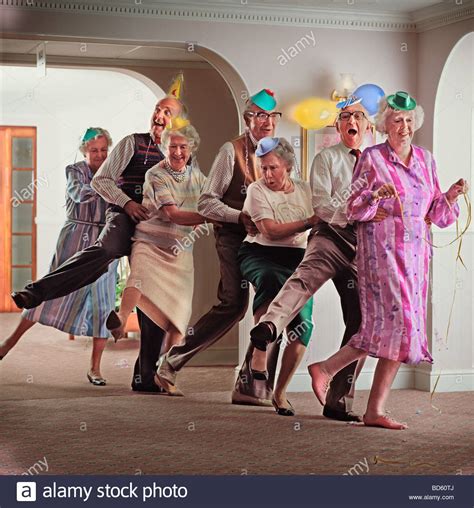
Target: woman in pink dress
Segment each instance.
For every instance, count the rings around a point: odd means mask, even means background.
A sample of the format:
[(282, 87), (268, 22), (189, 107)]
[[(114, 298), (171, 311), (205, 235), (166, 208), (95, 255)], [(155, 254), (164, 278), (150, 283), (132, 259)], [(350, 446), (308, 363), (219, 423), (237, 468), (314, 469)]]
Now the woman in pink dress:
[[(325, 361), (310, 365), (309, 369), (315, 394), (323, 406), (330, 379), (341, 369), (366, 354), (379, 358), (377, 365), (366, 411), (363, 420), (366, 425), (402, 430), (408, 426), (385, 416), (385, 404), (393, 381), (402, 362), (415, 365), (423, 361), (433, 362), (428, 349), (426, 330), (426, 311), (429, 263), (431, 253), (429, 221), (440, 227), (446, 227), (454, 222), (459, 215), (458, 196), (467, 191), (467, 183), (463, 180), (454, 183), (445, 194), (440, 191), (434, 158), (430, 152), (411, 143), (414, 133), (423, 123), (423, 111), (406, 92), (398, 92), (383, 101), (376, 119), (376, 130), (387, 135), (387, 141), (364, 151), (354, 172), (352, 183), (352, 193), (348, 202), (348, 217), (357, 222), (357, 260), (362, 318), (360, 329), (342, 349)], [(370, 222), (380, 206), (389, 214), (382, 222)]]

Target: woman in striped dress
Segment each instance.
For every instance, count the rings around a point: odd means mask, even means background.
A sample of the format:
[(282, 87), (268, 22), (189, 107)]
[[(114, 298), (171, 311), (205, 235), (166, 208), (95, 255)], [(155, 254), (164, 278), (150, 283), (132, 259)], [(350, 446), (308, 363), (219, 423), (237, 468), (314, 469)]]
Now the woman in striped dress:
[[(86, 376), (92, 384), (102, 386), (107, 384), (100, 371), (101, 358), (109, 334), (105, 324), (107, 316), (114, 307), (115, 299), (116, 271), (117, 261), (109, 265), (109, 270), (94, 283), (84, 287), (64, 297), (47, 301), (36, 307), (22, 313), (21, 321), (13, 332), (4, 342), (0, 343), (0, 358), (4, 357), (15, 345), (24, 333), (36, 323), (40, 323), (74, 335), (93, 336), (93, 344), (90, 368)], [(108, 149), (112, 142), (107, 130), (99, 128), (89, 128), (86, 132), (79, 148), (86, 160), (66, 166), (67, 185), (66, 190), (66, 209), (67, 219), (60, 233), (50, 270), (53, 270), (76, 253), (93, 244), (98, 237), (104, 224), (107, 204), (92, 188), (90, 184), (93, 176), (107, 157)]]

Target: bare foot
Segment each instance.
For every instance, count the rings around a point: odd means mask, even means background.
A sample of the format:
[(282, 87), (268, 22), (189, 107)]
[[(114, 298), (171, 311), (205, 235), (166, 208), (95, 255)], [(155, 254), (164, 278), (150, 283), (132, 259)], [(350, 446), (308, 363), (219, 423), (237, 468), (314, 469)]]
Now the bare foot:
[(255, 348), (253, 352), (252, 358), (251, 361), (251, 369), (255, 371), (263, 372), (266, 371), (266, 367), (267, 357), (266, 351), (261, 351)]
[(382, 415), (377, 415), (374, 417), (367, 417), (365, 414), (363, 417), (363, 421), (366, 426), (380, 427), (385, 428), (392, 430), (404, 430), (408, 428), (407, 424), (396, 421), (386, 416)]
[(106, 324), (107, 329), (109, 329), (111, 333), (114, 338), (115, 342), (121, 338), (125, 337), (125, 328), (124, 323), (118, 313), (114, 311), (111, 311), (107, 319)]
[(312, 379), (312, 386), (314, 393), (323, 407), (326, 403), (326, 394), (328, 390), (332, 378), (323, 368), (321, 362), (318, 362), (308, 366), (308, 370), (310, 375)]

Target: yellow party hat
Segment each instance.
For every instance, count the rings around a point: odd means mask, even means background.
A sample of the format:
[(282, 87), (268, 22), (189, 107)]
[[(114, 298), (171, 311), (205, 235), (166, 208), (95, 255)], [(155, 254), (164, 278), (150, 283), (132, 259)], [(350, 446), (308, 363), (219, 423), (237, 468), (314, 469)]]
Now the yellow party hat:
[(167, 129), (172, 130), (177, 130), (187, 126), (191, 124), (189, 120), (179, 116), (178, 116), (171, 119), (170, 123), (167, 127)]
[(174, 79), (168, 92), (168, 95), (177, 99), (181, 99), (182, 92), (184, 80), (184, 77), (183, 72), (180, 72)]

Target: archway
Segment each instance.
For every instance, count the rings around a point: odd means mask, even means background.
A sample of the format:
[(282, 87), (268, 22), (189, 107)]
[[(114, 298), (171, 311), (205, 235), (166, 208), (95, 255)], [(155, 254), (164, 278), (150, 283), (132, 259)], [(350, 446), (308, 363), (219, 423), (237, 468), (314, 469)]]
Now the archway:
[[(467, 270), (458, 262), (456, 263), (457, 244), (441, 249), (435, 249), (432, 268), (431, 329), (432, 348), (435, 365), (431, 368), (417, 368), (417, 387), (431, 389), (440, 373), (440, 379), (436, 391), (457, 391), (473, 389), (473, 347), (472, 343), (473, 325), (473, 225), (463, 237), (462, 254)], [(472, 64), (474, 57), (474, 33), (471, 32), (462, 37), (452, 49), (445, 63), (438, 86), (435, 105), (433, 150), (437, 163), (441, 189), (445, 190), (459, 178), (464, 178), (472, 184), (474, 176), (473, 162), (474, 146), (474, 91), (472, 69)], [(433, 232), (434, 244), (443, 245), (455, 238), (455, 226), (442, 230), (434, 228)], [(467, 217), (466, 206), (461, 198), (459, 225), (465, 225)]]

